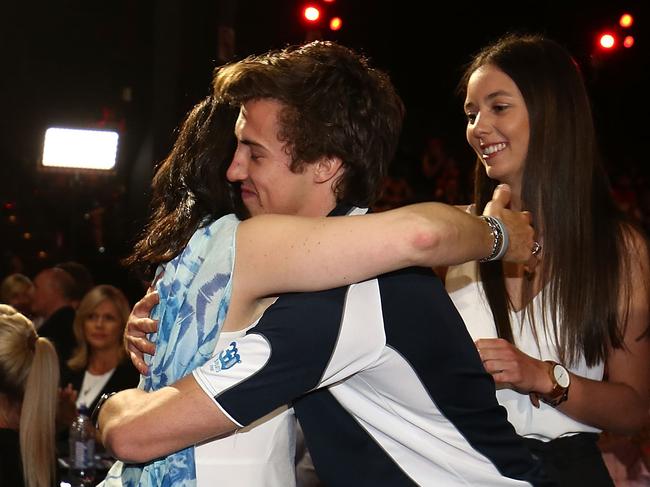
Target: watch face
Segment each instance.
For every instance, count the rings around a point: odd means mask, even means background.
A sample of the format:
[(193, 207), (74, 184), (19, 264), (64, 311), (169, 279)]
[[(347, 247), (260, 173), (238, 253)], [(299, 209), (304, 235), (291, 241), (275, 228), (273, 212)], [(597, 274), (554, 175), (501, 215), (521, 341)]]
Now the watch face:
[(563, 366), (559, 365), (555, 365), (553, 369), (553, 374), (558, 385), (563, 388), (567, 388), (570, 383), (570, 377), (568, 372)]

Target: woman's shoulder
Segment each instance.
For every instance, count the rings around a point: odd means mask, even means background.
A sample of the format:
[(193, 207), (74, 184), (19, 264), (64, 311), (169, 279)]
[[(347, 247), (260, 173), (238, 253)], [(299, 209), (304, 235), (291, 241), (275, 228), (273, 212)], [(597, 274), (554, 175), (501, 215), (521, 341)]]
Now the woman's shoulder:
[(621, 232), (626, 251), (630, 253), (647, 253), (649, 244), (647, 236), (643, 230), (639, 226), (629, 222), (621, 222), (620, 224)]
[(236, 228), (241, 221), (237, 217), (236, 215), (231, 213), (232, 214), (227, 214), (215, 220), (210, 222), (203, 226), (203, 228), (206, 228), (211, 234), (220, 229), (223, 231), (225, 229), (232, 229)]
[(622, 269), (621, 274), (624, 276), (633, 276), (632, 281), (642, 278), (648, 287), (648, 276), (650, 273), (650, 243), (644, 231), (635, 224), (628, 222), (620, 222), (620, 239), (618, 249), (620, 254), (619, 259)]

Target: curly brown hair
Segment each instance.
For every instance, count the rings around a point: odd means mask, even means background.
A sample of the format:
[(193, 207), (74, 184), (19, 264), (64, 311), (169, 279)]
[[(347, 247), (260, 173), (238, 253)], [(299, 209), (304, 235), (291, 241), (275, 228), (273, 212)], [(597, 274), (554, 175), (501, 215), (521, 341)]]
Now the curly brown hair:
[(338, 201), (366, 207), (375, 201), (381, 182), (396, 151), (404, 115), (404, 107), (387, 74), (370, 66), (366, 58), (345, 47), (332, 42), (316, 41), (302, 46), (293, 46), (258, 56), (253, 56), (221, 68), (215, 72), (213, 86), (215, 93), (221, 93), (232, 105), (240, 105), (252, 99), (269, 98), (275, 99), (286, 105), (280, 116), (280, 140), (287, 143), (287, 148), (292, 159), (292, 171), (299, 172), (303, 166), (323, 157), (337, 157), (341, 159), (345, 170), (335, 189)]

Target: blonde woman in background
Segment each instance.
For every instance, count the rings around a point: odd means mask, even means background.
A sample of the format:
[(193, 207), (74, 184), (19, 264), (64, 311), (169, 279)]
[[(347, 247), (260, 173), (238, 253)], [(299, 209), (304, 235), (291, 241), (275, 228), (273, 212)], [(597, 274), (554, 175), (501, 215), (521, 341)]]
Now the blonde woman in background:
[(122, 337), (127, 319), (130, 312), (130, 305), (121, 290), (109, 285), (100, 285), (91, 289), (83, 298), (76, 313), (73, 329), (77, 344), (70, 359), (66, 363), (62, 373), (61, 383), (67, 387), (63, 392), (63, 396), (68, 398), (62, 406), (67, 410), (62, 411), (63, 423), (68, 427), (74, 417), (76, 409), (83, 403), (92, 411), (100, 396), (105, 392), (113, 392), (137, 386), (139, 378), (138, 372), (126, 358), (126, 354), (122, 344)]
[(54, 484), (55, 466), (54, 431), (59, 367), (55, 349), (49, 340), (38, 336), (31, 321), (8, 305), (0, 304), (0, 452), (0, 478), (3, 485), (34, 487), (48, 487)]

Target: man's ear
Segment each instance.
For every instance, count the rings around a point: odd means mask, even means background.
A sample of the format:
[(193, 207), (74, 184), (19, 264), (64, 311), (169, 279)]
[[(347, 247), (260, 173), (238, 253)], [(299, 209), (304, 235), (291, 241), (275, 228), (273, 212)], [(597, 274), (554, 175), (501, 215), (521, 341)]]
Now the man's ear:
[(340, 175), (343, 169), (342, 160), (338, 157), (322, 157), (315, 163), (314, 172), (314, 181), (317, 183), (324, 183), (330, 181)]

